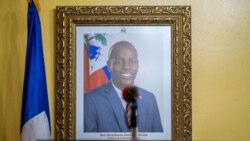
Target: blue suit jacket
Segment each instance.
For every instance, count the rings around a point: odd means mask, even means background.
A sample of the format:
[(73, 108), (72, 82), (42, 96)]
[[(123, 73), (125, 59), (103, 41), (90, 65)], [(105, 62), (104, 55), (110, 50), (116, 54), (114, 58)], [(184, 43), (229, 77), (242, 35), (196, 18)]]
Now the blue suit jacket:
[[(129, 132), (126, 122), (125, 114), (125, 110), (113, 86), (111, 82), (110, 82), (98, 88), (91, 91), (84, 96), (84, 132)], [(163, 130), (160, 118), (158, 107), (155, 98), (153, 94), (143, 89), (138, 88), (138, 90), (140, 97), (137, 101), (138, 111), (137, 109), (138, 121), (138, 132), (163, 132)]]

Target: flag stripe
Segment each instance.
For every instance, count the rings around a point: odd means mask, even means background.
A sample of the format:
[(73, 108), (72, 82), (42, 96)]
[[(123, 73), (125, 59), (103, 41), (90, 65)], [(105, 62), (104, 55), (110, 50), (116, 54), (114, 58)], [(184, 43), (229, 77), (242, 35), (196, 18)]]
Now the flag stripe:
[(90, 75), (90, 90), (98, 87), (108, 82), (108, 80), (106, 76), (104, 71), (102, 70), (104, 69), (100, 69), (96, 71)]
[(86, 48), (84, 48), (84, 59), (83, 57), (84, 61), (84, 65), (83, 65), (85, 69), (84, 70), (84, 85), (83, 83), (84, 87), (84, 93), (85, 93), (90, 90), (90, 83), (89, 85), (90, 80), (90, 76), (89, 73), (90, 75), (89, 68), (89, 62), (88, 53), (88, 49)]
[(112, 79), (111, 78), (111, 74), (110, 71), (109, 71), (107, 66), (105, 66), (104, 65), (103, 70), (108, 80)]
[(49, 128), (49, 124), (47, 116), (45, 112), (43, 111), (24, 124), (21, 134), (21, 137), (23, 141), (43, 140), (49, 140), (50, 138), (50, 131), (48, 130)]

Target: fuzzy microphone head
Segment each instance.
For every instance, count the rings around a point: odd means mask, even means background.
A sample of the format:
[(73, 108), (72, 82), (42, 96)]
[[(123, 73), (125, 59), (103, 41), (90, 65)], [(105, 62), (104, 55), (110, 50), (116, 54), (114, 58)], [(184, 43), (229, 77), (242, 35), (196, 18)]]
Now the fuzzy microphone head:
[(125, 87), (122, 91), (122, 96), (124, 100), (128, 103), (129, 102), (135, 101), (138, 97), (139, 96), (137, 87), (133, 86), (127, 86), (129, 87)]

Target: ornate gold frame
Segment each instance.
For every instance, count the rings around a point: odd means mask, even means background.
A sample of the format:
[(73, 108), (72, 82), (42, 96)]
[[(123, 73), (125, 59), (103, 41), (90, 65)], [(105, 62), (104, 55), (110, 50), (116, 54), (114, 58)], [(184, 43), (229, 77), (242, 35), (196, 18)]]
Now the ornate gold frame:
[(171, 34), (172, 42), (171, 46), (172, 54), (172, 75), (172, 122), (172, 140), (192, 140), (192, 135), (191, 96), (191, 6), (85, 6), (87, 7), (74, 6), (56, 7), (56, 83), (56, 109), (55, 120), (56, 134), (55, 136), (57, 140), (64, 139), (75, 139), (75, 107), (76, 99), (75, 101), (76, 85), (75, 70), (76, 66), (75, 62), (75, 30), (77, 25), (146, 25), (170, 25), (172, 28)]

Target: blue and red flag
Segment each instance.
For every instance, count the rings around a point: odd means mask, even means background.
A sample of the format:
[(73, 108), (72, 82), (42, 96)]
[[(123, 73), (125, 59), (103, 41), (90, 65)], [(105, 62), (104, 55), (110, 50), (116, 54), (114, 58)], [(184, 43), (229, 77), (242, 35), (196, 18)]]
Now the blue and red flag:
[(50, 118), (48, 98), (47, 92), (46, 77), (44, 60), (43, 53), (42, 38), (40, 20), (37, 9), (33, 1), (30, 1), (28, 7), (28, 35), (26, 55), (25, 75), (24, 79), (23, 94), (22, 104), (21, 127), (21, 140), (24, 141), (42, 140), (46, 140), (50, 139)]
[(84, 76), (84, 93), (85, 93), (106, 83), (111, 79), (111, 74), (108, 69), (107, 64), (107, 57), (102, 55), (104, 54), (107, 55), (109, 50), (107, 46), (107, 40), (105, 34), (85, 34), (84, 37), (84, 69), (85, 67)]

